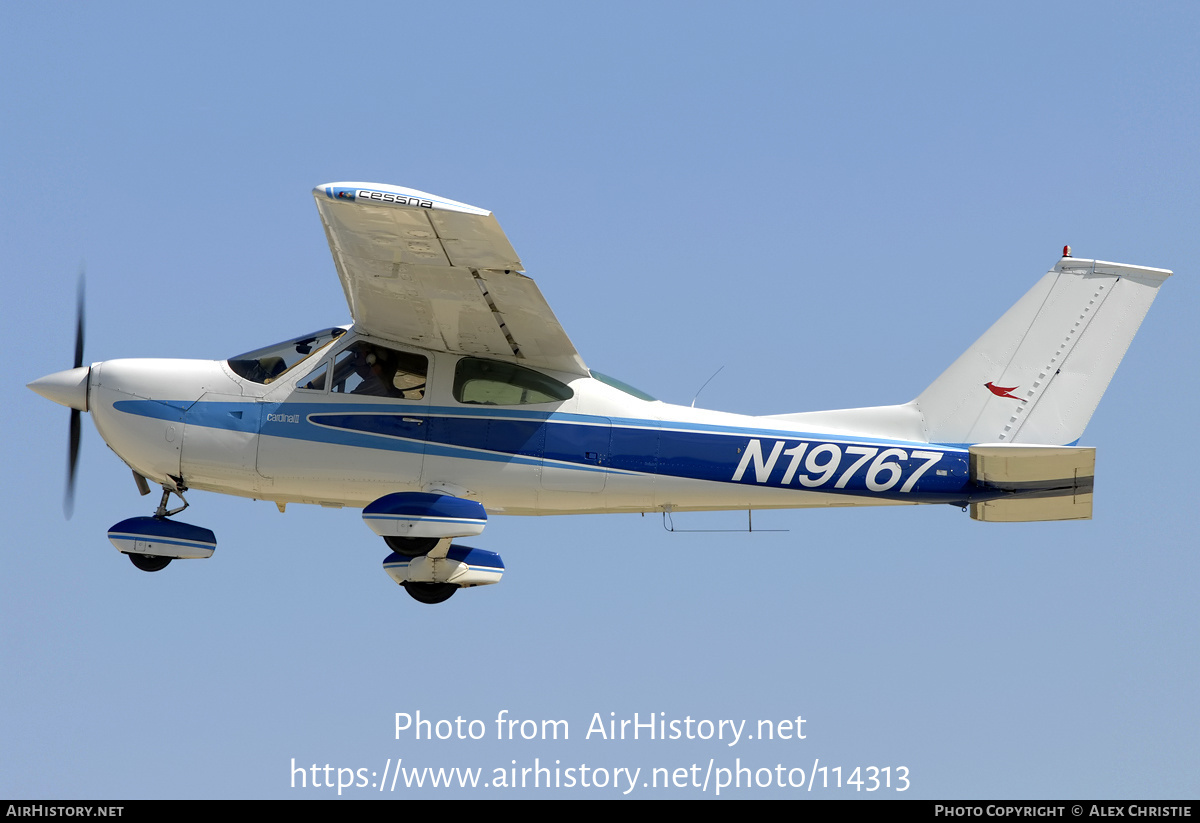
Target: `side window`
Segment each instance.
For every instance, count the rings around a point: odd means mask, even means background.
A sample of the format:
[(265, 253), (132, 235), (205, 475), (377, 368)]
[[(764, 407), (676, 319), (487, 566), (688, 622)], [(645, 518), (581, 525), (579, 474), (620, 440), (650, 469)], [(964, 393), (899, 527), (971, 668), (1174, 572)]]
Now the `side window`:
[[(418, 401), (424, 397), (428, 372), (428, 359), (422, 355), (392, 349), (372, 343), (356, 342), (338, 355), (332, 363), (332, 391), (336, 393), (386, 397)], [(324, 369), (317, 372), (324, 386)]]
[(457, 364), (453, 389), (455, 400), (465, 404), (498, 405), (522, 405), (563, 401), (573, 397), (573, 392), (568, 386), (539, 372), (509, 363), (471, 358), (463, 358)]
[(307, 379), (302, 379), (296, 388), (308, 390), (323, 391), (326, 386), (327, 374), (330, 364), (326, 362), (310, 374)]

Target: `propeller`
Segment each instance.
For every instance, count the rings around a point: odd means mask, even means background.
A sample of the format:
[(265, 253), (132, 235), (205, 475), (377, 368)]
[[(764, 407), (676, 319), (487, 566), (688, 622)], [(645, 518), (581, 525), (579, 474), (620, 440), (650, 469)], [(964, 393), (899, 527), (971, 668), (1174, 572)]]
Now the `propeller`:
[[(72, 407), (70, 415), (68, 464), (67, 479), (63, 505), (65, 518), (70, 519), (73, 514), (76, 472), (81, 440), (81, 410)], [(79, 276), (77, 290), (76, 333), (73, 368), (78, 369), (83, 365), (85, 318), (85, 272), (81, 269)]]

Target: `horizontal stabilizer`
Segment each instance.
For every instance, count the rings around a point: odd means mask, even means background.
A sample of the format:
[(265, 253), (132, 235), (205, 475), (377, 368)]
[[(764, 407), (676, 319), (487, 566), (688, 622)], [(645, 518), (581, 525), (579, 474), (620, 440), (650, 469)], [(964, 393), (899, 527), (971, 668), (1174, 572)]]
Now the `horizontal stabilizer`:
[(1025, 499), (1019, 498), (1005, 498), (971, 504), (970, 515), (972, 519), (987, 522), (1037, 522), (1067, 520), (1087, 520), (1092, 518), (1092, 493), (1070, 497)]
[(1092, 516), (1095, 448), (994, 443), (970, 446), (970, 478), (981, 488), (1007, 492), (1004, 497), (971, 504), (972, 519), (991, 522), (1019, 522), (1088, 519)]

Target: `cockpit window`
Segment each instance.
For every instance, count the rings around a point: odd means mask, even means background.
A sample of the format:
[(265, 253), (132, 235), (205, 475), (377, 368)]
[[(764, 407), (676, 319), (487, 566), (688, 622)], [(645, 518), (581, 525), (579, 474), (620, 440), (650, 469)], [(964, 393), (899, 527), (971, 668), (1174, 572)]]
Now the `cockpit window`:
[(242, 354), (228, 360), (228, 365), (235, 373), (244, 378), (260, 384), (270, 384), (294, 366), (338, 337), (345, 333), (345, 328), (330, 328)]
[(539, 372), (509, 363), (473, 358), (463, 358), (457, 364), (453, 388), (455, 400), (465, 404), (500, 405), (506, 406), (545, 403), (564, 401), (573, 397), (572, 388)]
[(418, 400), (424, 397), (428, 375), (428, 359), (423, 355), (394, 349), (377, 344), (360, 341), (354, 343), (337, 355), (333, 365), (332, 392), (339, 393)]

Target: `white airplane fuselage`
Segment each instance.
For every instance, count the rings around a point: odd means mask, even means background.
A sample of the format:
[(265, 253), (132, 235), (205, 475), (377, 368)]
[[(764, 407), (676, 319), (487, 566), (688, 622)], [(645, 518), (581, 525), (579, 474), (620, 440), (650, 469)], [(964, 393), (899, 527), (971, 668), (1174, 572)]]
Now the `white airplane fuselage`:
[[(238, 376), (225, 361), (163, 360), (111, 360), (91, 366), (87, 406), (102, 437), (135, 472), (161, 485), (180, 479), (186, 487), (273, 501), (361, 508), (386, 494), (402, 491), (436, 491), (481, 501), (489, 513), (526, 515), (582, 513), (709, 510), (965, 502), (982, 491), (971, 488), (967, 448), (906, 439), (819, 429), (822, 413), (775, 418), (731, 414), (644, 400), (594, 378), (543, 371), (570, 387), (573, 396), (561, 402), (503, 407), (455, 402), (450, 386), (458, 355), (424, 350), (430, 362), (428, 389), (419, 401), (302, 389), (306, 377), (324, 362), (325, 350), (285, 374), (278, 382), (260, 384)], [(361, 338), (351, 333), (327, 347), (334, 350)]]

